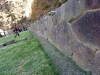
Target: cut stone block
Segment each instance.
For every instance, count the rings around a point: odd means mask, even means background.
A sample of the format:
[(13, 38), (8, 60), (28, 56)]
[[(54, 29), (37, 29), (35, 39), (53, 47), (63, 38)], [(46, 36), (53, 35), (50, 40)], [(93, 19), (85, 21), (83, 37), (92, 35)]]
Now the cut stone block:
[(92, 70), (92, 74), (95, 75), (100, 75), (100, 51), (97, 51), (95, 55), (93, 66)]
[(74, 44), (73, 55), (72, 59), (73, 57), (73, 59), (76, 63), (77, 64), (83, 69), (86, 71), (91, 71), (92, 69), (92, 65), (95, 54), (95, 51), (94, 51), (87, 46), (84, 45), (80, 42), (75, 42)]
[(28, 36), (25, 38), (30, 39), (32, 38), (32, 36)]
[(4, 46), (4, 43), (1, 43), (0, 46), (0, 48)]
[(87, 43), (91, 45), (92, 43), (92, 45), (100, 47), (100, 10), (93, 10), (95, 11), (90, 11), (86, 12), (83, 16), (74, 22), (73, 21), (72, 28), (73, 30), (77, 36), (79, 40), (83, 41), (81, 42)]
[(86, 8), (94, 8), (92, 9), (100, 8), (100, 0), (85, 0), (86, 2)]
[(52, 17), (54, 17), (54, 21), (52, 22), (55, 22), (56, 25), (59, 21), (59, 23), (64, 21), (69, 22), (71, 23), (72, 21), (77, 19), (78, 18), (83, 14), (84, 14), (85, 10), (86, 12), (85, 4), (85, 0), (68, 0), (67, 2), (60, 7), (55, 10), (56, 14)]
[[(62, 51), (62, 52), (69, 57), (71, 57), (72, 51), (73, 50), (73, 41), (74, 41), (74, 36), (72, 35), (72, 32), (69, 25), (66, 22), (61, 22), (61, 23), (59, 23), (55, 28), (53, 28), (53, 30), (52, 30), (52, 36), (53, 38), (51, 40), (54, 40), (54, 45), (56, 45), (57, 48)], [(73, 37), (72, 37), (73, 36)]]
[(10, 40), (5, 43), (7, 45), (15, 43), (15, 40)]
[(18, 40), (15, 42), (20, 42), (26, 40), (27, 40), (27, 38), (23, 38)]

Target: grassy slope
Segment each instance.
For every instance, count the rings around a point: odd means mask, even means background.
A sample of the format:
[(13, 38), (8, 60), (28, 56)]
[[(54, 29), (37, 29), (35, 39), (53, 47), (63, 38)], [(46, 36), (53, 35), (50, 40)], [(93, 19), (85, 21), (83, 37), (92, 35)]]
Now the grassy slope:
[[(55, 69), (49, 59), (43, 51), (43, 49), (37, 39), (33, 38), (32, 39), (17, 43), (1, 48), (0, 49), (0, 75), (57, 75), (57, 71)], [(26, 34), (25, 33), (30, 33), (27, 31), (25, 32), (24, 33), (22, 36), (26, 36)], [(18, 37), (17, 39), (19, 39)]]
[(16, 40), (29, 36), (31, 36), (31, 32), (30, 34), (29, 30), (25, 31), (18, 33), (20, 34), (19, 38), (17, 35), (17, 38), (14, 38), (15, 34), (12, 34), (8, 37), (6, 37), (0, 38), (0, 43), (4, 43), (9, 40), (13, 39)]

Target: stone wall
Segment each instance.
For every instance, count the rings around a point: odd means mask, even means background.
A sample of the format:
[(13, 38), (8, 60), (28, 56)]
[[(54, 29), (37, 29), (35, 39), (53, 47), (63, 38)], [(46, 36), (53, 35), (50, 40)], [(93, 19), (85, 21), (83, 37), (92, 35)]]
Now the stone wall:
[(54, 11), (52, 11), (45, 15), (34, 23), (30, 25), (30, 30), (35, 33), (39, 36), (44, 38), (47, 39), (62, 52), (67, 56), (73, 59), (73, 61), (75, 61), (77, 65), (79, 65), (83, 70), (87, 71), (91, 71), (93, 75), (100, 75), (100, 8), (100, 0), (68, 0), (67, 2), (60, 7), (58, 8)]

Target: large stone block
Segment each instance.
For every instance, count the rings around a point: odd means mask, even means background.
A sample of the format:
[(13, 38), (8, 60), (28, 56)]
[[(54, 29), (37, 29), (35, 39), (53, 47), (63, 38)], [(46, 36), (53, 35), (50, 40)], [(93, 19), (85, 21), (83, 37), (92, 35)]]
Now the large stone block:
[(43, 23), (43, 19), (42, 18), (39, 20), (38, 27), (39, 25), (39, 30), (38, 30), (40, 33), (41, 37), (45, 36), (44, 35), (45, 28)]
[(39, 36), (41, 37), (42, 36), (40, 31), (41, 29), (41, 21), (39, 19), (36, 23), (35, 28), (35, 33)]
[(4, 47), (4, 43), (1, 43), (0, 45), (0, 49), (2, 47)]
[(66, 55), (69, 57), (71, 57), (72, 52), (73, 48), (74, 36), (73, 36), (69, 25), (65, 22), (63, 22), (59, 23), (59, 24), (54, 27), (56, 28), (53, 28), (52, 33), (52, 37), (53, 39), (52, 40), (54, 41), (54, 45)]
[(13, 39), (11, 40), (9, 40), (4, 44), (9, 45), (15, 43), (15, 40)]
[(92, 70), (92, 74), (95, 75), (100, 75), (100, 51), (97, 51), (95, 55), (93, 66)]
[(86, 71), (91, 71), (92, 69), (92, 65), (95, 54), (95, 51), (94, 51), (90, 48), (89, 47), (84, 45), (79, 41), (78, 43), (78, 41), (74, 43), (73, 54), (73, 58), (72, 56), (73, 59), (76, 63), (78, 65), (83, 69)]
[(55, 26), (56, 24), (64, 21), (68, 22), (72, 22), (80, 17), (88, 10), (99, 8), (100, 8), (100, 0), (68, 0), (67, 2), (60, 7), (55, 10), (55, 13), (53, 17), (53, 22)]
[(57, 13), (52, 16), (52, 21), (54, 25), (54, 26), (58, 24), (58, 18)]
[(67, 2), (61, 6), (57, 12), (59, 14), (56, 16), (60, 17), (59, 20), (60, 22), (64, 21), (68, 22), (72, 22), (72, 21), (77, 19), (78, 18), (86, 11), (85, 4), (85, 0), (68, 0), (68, 2)]
[(31, 32), (36, 31), (35, 23), (33, 24), (31, 24), (29, 28), (29, 30), (33, 31)]
[(56, 45), (56, 32), (55, 28), (53, 28), (47, 31), (48, 39), (52, 44)]
[(72, 27), (73, 31), (74, 31), (78, 38), (79, 39), (83, 42), (85, 43), (89, 43), (88, 44), (100, 47), (100, 10), (96, 10), (94, 11), (90, 11), (86, 12), (83, 16), (74, 22), (73, 21)]
[(25, 38), (22, 38), (16, 41), (16, 42), (20, 42), (26, 40), (27, 40), (26, 36)]
[(52, 16), (46, 15), (45, 15), (42, 20), (43, 20), (45, 26), (49, 28), (53, 28), (54, 27), (53, 18)]
[(100, 0), (85, 0), (86, 2), (86, 8), (91, 8), (95, 9), (96, 8), (100, 8)]
[(29, 30), (33, 31), (35, 28), (35, 23), (33, 24), (31, 24), (29, 28)]
[[(45, 36), (46, 34), (46, 23), (45, 25), (46, 22), (44, 17), (43, 17), (39, 19), (37, 24), (36, 27), (38, 24), (38, 32), (40, 36), (41, 37), (47, 37)], [(34, 31), (37, 32), (37, 30)]]
[(49, 16), (48, 14), (46, 15), (45, 15), (38, 21), (42, 23), (38, 23), (40, 30), (39, 28), (40, 34), (42, 31), (43, 36), (40, 36), (46, 38), (47, 39), (52, 43), (51, 39), (52, 37), (51, 33), (52, 35), (52, 28), (56, 27), (55, 26), (53, 22), (53, 16)]

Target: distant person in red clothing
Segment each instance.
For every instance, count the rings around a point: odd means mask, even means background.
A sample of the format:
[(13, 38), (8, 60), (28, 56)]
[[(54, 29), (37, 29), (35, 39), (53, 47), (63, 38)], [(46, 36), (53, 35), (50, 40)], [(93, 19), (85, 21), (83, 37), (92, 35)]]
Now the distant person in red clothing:
[(18, 29), (15, 23), (14, 34), (15, 32), (15, 39), (16, 37), (16, 36), (20, 36), (19, 33)]

